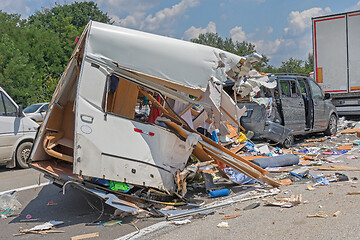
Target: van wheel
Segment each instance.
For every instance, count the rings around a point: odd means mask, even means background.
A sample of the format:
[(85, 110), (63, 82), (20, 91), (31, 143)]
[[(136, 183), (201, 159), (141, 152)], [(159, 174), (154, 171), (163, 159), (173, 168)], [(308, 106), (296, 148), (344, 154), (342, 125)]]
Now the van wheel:
[(328, 126), (326, 130), (325, 129), (324, 134), (328, 136), (335, 135), (337, 131), (337, 118), (335, 114), (332, 114), (330, 117)]
[(29, 167), (27, 163), (27, 161), (30, 155), (31, 150), (33, 143), (29, 142), (23, 142), (17, 149), (16, 154), (16, 158), (17, 166), (24, 169)]
[(285, 148), (289, 148), (293, 146), (294, 145), (294, 141), (295, 141), (294, 135), (288, 135), (287, 137), (282, 144), (283, 147)]

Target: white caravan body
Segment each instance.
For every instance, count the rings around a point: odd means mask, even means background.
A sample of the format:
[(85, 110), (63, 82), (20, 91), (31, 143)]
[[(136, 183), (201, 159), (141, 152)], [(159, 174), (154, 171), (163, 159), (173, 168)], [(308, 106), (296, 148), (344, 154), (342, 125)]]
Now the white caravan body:
[[(123, 99), (130, 99), (143, 87), (184, 104), (199, 103), (207, 107), (209, 104), (193, 100), (199, 97), (207, 90), (209, 82), (226, 80), (227, 73), (239, 71), (241, 66), (247, 64), (245, 58), (214, 48), (184, 41), (91, 21), (84, 31), (53, 96), (46, 117), (35, 142), (31, 157), (32, 163), (51, 160), (55, 158), (64, 160), (72, 165), (72, 173), (80, 177), (94, 177), (161, 189), (173, 193), (175, 188), (174, 176), (178, 170), (183, 170), (193, 149), (187, 142), (166, 127), (146, 122), (140, 122), (134, 119), (133, 114), (121, 115), (106, 111), (110, 100), (110, 90), (113, 76), (130, 89), (122, 92)], [(121, 107), (126, 108), (131, 103), (124, 101)], [(238, 110), (234, 103), (233, 108)]]

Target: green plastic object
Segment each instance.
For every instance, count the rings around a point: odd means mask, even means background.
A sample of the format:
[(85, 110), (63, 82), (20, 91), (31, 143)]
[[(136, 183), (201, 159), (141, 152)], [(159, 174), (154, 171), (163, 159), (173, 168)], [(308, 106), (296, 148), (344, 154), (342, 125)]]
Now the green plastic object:
[(122, 182), (112, 181), (110, 179), (109, 184), (109, 189), (114, 190), (112, 191), (117, 191), (122, 190), (120, 191), (126, 192), (130, 190), (130, 188), (127, 184)]

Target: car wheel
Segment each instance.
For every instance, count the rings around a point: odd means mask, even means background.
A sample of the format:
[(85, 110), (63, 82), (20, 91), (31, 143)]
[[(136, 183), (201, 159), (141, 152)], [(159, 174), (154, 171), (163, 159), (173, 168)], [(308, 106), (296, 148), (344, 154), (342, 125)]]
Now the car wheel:
[(286, 139), (283, 141), (282, 146), (285, 148), (289, 148), (293, 146), (294, 145), (294, 141), (295, 141), (294, 135), (288, 135)]
[(17, 166), (21, 168), (27, 168), (29, 167), (27, 163), (27, 161), (30, 155), (31, 150), (33, 143), (29, 142), (23, 142), (17, 149), (16, 154), (16, 158)]
[(337, 130), (337, 118), (335, 114), (332, 114), (330, 117), (328, 126), (326, 130), (324, 131), (325, 135), (329, 136), (334, 135), (336, 134)]

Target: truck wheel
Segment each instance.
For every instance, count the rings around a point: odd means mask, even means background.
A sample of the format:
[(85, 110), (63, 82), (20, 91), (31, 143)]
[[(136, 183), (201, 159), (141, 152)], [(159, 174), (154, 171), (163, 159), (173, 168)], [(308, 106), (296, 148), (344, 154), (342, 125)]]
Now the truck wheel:
[(337, 118), (335, 114), (332, 114), (330, 117), (328, 126), (326, 130), (325, 129), (324, 134), (328, 136), (335, 135), (337, 131)]
[(23, 142), (17, 149), (16, 154), (16, 158), (17, 166), (24, 169), (29, 167), (27, 163), (27, 161), (30, 155), (31, 150), (33, 143), (31, 142)]
[(295, 140), (294, 135), (288, 135), (288, 136), (284, 141), (282, 144), (283, 147), (285, 148), (289, 148), (293, 146)]

